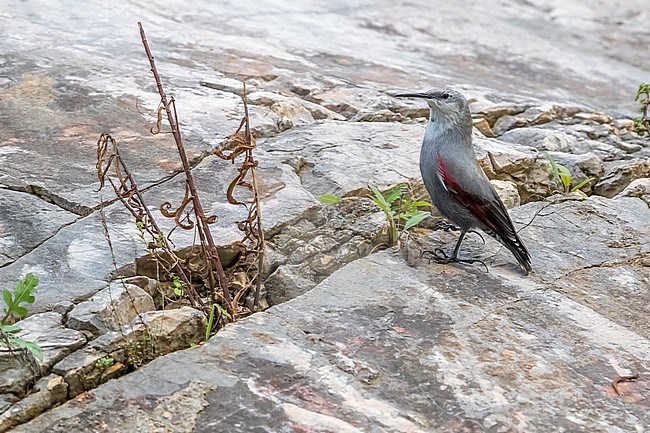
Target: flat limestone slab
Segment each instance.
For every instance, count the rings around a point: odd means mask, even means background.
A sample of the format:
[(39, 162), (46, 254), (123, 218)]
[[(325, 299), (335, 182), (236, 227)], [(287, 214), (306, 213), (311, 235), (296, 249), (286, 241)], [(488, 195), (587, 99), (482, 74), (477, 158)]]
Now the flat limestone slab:
[[(227, 327), (203, 346), (162, 357), (134, 373), (104, 385), (17, 428), (16, 432), (117, 431), (213, 432), (314, 431), (363, 432), (509, 431), (513, 432), (640, 431), (650, 423), (649, 401), (650, 383), (644, 373), (650, 369), (647, 244), (635, 241), (648, 238), (650, 211), (640, 199), (561, 201), (540, 212), (536, 202), (513, 210), (514, 219), (537, 218), (522, 234), (534, 258), (535, 274), (525, 279), (511, 265), (495, 263), (489, 274), (477, 267), (418, 264), (409, 268), (401, 254), (381, 252), (350, 263), (304, 295)], [(618, 396), (610, 384), (615, 377), (640, 373), (638, 381), (621, 383)], [(477, 254), (482, 251), (470, 242), (465, 254)], [(586, 240), (594, 258), (578, 248)], [(607, 274), (606, 279), (585, 279), (598, 273)], [(616, 302), (623, 295), (626, 300), (624, 311)], [(585, 217), (590, 223), (576, 224)]]
[(15, 191), (0, 188), (0, 266), (11, 262), (35, 248), (45, 240), (55, 234), (59, 229), (75, 221), (78, 216), (31, 194)]
[[(96, 212), (60, 229), (55, 235), (43, 242), (40, 246), (0, 269), (0, 287), (13, 287), (18, 279), (31, 272), (39, 278), (38, 294), (34, 305), (28, 310), (31, 314), (51, 309), (59, 305), (67, 305), (87, 299), (100, 289), (108, 285), (109, 274), (115, 270), (110, 249), (104, 236), (100, 213)], [(120, 202), (105, 208), (105, 214), (115, 254), (116, 263), (118, 267), (133, 261), (136, 256), (144, 254), (144, 246), (138, 238), (135, 224)]]

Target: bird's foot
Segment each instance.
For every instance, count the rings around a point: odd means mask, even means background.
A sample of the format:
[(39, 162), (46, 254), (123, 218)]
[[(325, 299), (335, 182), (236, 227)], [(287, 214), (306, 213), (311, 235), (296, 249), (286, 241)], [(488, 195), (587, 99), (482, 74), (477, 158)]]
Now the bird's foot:
[(437, 248), (432, 251), (426, 250), (421, 252), (421, 258), (424, 258), (425, 254), (429, 254), (430, 256), (428, 259), (429, 263), (446, 264), (455, 263), (466, 264), (470, 265), (476, 263), (480, 263), (485, 269), (489, 274), (489, 270), (487, 266), (482, 260), (476, 259), (463, 259), (456, 257), (451, 257), (446, 254), (441, 248)]

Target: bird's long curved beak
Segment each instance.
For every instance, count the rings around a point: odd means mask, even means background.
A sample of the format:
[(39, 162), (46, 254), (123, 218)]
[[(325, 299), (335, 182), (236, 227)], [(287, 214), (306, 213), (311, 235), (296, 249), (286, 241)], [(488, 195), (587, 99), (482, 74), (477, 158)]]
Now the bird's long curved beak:
[(428, 95), (425, 93), (420, 92), (422, 93), (403, 93), (397, 94), (394, 96), (399, 97), (404, 97), (423, 98), (428, 98)]

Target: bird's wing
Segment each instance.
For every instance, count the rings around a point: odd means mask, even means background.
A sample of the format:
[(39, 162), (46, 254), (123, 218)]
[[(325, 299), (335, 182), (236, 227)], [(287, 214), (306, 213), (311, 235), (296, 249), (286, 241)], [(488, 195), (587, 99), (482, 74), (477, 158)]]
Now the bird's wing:
[(531, 271), (531, 258), (525, 246), (519, 237), (504, 205), (486, 175), (477, 163), (467, 167), (451, 164), (446, 164), (439, 159), (436, 173), (445, 188), (455, 201), (470, 211), (483, 226), (481, 227), (507, 247), (514, 255), (527, 273)]
[[(450, 192), (454, 200), (466, 208), (491, 231), (502, 237), (515, 238), (515, 231), (506, 209), (487, 177), (479, 166), (461, 168), (452, 164), (446, 164), (440, 159), (437, 169), (437, 174), (445, 189)], [(474, 176), (467, 175), (467, 171), (474, 172)], [(461, 169), (466, 175), (460, 174)]]

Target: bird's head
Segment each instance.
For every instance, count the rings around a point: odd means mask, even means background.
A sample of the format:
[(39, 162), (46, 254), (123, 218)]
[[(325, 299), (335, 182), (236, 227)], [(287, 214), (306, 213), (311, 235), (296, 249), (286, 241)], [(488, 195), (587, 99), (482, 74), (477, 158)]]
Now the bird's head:
[(424, 92), (396, 94), (397, 97), (412, 97), (425, 99), (430, 107), (431, 115), (431, 121), (436, 122), (447, 123), (456, 126), (472, 125), (471, 116), (468, 102), (460, 92), (449, 88), (435, 88)]

